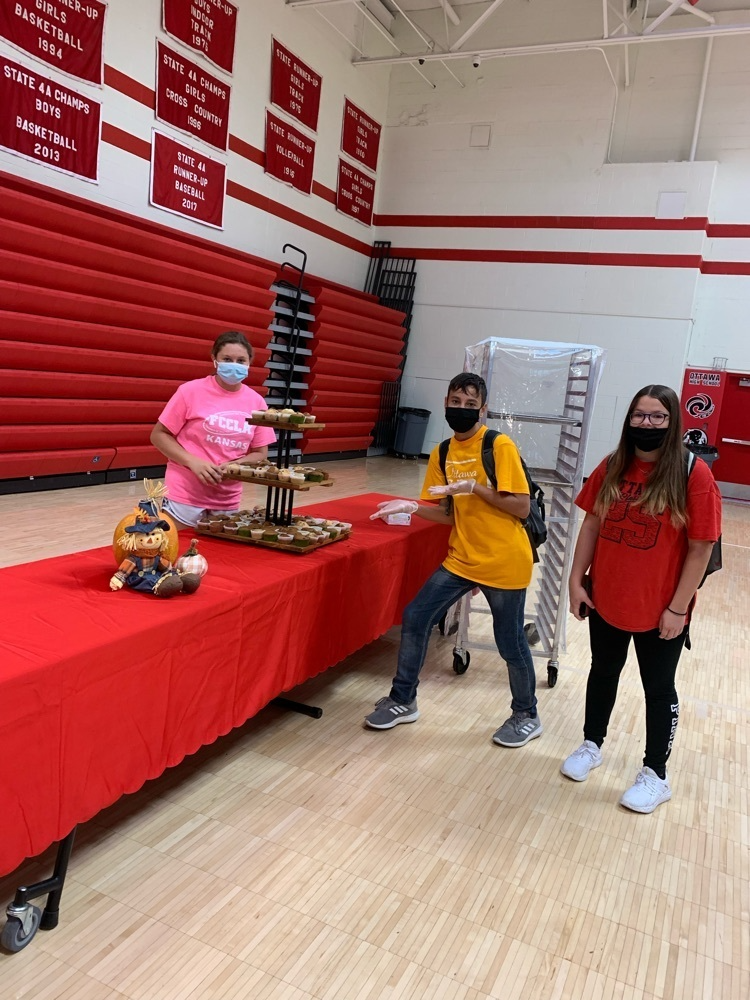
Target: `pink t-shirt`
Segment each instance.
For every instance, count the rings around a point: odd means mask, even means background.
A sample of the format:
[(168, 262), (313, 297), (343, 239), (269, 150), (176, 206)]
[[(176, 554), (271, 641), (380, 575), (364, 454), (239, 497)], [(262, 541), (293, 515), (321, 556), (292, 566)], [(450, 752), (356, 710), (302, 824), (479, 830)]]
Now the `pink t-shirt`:
[[(271, 428), (247, 424), (245, 419), (255, 410), (268, 409), (262, 396), (243, 383), (237, 391), (226, 390), (220, 386), (213, 375), (182, 384), (164, 408), (158, 419), (190, 454), (220, 464), (243, 457), (248, 451), (272, 444), (277, 437)], [(242, 483), (232, 480), (209, 486), (204, 485), (190, 470), (168, 460), (165, 479), (168, 499), (195, 507), (222, 510), (238, 509), (242, 490)]]

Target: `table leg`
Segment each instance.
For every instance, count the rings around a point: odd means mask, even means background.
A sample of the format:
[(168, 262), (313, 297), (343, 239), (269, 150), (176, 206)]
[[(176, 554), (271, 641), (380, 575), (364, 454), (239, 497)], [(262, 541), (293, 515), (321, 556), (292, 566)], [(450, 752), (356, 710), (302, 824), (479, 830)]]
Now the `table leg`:
[[(0, 936), (0, 943), (4, 949), (10, 952), (20, 951), (30, 943), (39, 928), (46, 930), (54, 929), (58, 925), (60, 903), (77, 827), (72, 830), (59, 844), (55, 865), (52, 877), (29, 886), (22, 886), (18, 888), (13, 902), (7, 908), (7, 922)], [(43, 911), (29, 902), (47, 894), (47, 902)]]

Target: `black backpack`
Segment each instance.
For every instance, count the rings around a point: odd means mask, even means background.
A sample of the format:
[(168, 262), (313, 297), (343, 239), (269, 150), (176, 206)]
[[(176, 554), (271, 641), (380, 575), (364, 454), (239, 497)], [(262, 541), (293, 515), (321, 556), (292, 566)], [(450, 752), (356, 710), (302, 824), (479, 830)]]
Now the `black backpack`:
[[(530, 513), (522, 522), (530, 542), (535, 563), (539, 563), (538, 549), (547, 541), (547, 528), (545, 522), (545, 514), (544, 493), (540, 486), (533, 481), (523, 458), (519, 455), (528, 486), (530, 499)], [(488, 429), (483, 437), (481, 454), (483, 468), (493, 488), (497, 488), (493, 448), (495, 439), (500, 436), (500, 432)], [(447, 455), (451, 439), (445, 439), (439, 446), (439, 463), (442, 474), (445, 478)]]
[[(704, 575), (699, 585), (699, 588), (703, 586), (707, 577), (712, 574), (722, 569), (723, 565), (722, 560), (722, 554), (721, 535), (718, 540), (714, 543)], [(696, 463), (696, 455), (689, 450), (686, 457), (687, 477), (689, 478)]]

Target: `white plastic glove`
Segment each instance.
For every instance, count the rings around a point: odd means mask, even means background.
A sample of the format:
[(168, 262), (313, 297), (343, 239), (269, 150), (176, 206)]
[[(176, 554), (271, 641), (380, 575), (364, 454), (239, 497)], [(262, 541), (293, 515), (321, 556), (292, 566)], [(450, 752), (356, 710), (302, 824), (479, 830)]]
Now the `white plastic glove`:
[(370, 516), (370, 520), (374, 520), (379, 518), (383, 519), (392, 514), (405, 513), (412, 514), (417, 511), (419, 504), (409, 500), (393, 500), (378, 504), (378, 510)]
[(447, 496), (461, 494), (470, 494), (473, 492), (476, 480), (471, 478), (457, 480), (445, 486), (433, 486), (429, 487), (428, 492), (434, 496)]

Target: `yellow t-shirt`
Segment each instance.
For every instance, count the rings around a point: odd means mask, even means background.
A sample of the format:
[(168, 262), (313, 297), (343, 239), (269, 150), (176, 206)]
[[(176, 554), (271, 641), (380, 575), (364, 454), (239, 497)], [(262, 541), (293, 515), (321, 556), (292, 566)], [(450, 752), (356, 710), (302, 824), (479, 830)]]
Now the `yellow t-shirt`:
[[(524, 589), (531, 581), (533, 559), (530, 542), (521, 521), (515, 516), (497, 509), (476, 494), (458, 494), (453, 497), (455, 523), (450, 534), (448, 554), (443, 564), (446, 570), (474, 582), (501, 589)], [(482, 427), (469, 440), (461, 441), (451, 438), (446, 461), (445, 478), (440, 470), (439, 447), (431, 453), (421, 495), (422, 500), (436, 500), (428, 493), (429, 486), (442, 485), (466, 478), (475, 478), (480, 484), (492, 488), (482, 464), (481, 449), (482, 439), (488, 428)], [(516, 446), (508, 436), (500, 434), (495, 441), (493, 447), (498, 492), (504, 492), (529, 495), (529, 489)]]

